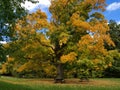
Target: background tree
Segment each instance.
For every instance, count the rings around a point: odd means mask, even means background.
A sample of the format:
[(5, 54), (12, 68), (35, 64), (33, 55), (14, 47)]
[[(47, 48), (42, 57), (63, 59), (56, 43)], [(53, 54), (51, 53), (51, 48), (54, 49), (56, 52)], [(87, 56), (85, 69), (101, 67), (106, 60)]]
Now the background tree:
[(115, 47), (105, 46), (108, 50), (112, 50), (116, 49), (119, 50), (120, 48), (120, 24), (116, 24), (118, 23), (112, 20), (111, 19), (109, 23), (108, 26), (109, 24), (109, 29), (110, 29), (108, 33), (110, 34), (110, 36), (115, 44)]
[[(0, 0), (0, 41), (9, 41), (13, 40), (12, 36), (13, 36), (14, 29), (13, 28), (17, 20), (22, 17), (26, 15), (27, 14), (27, 10), (23, 7), (20, 5), (26, 2), (24, 1), (29, 1), (35, 3), (37, 2), (34, 0)], [(0, 42), (0, 51), (3, 51), (1, 52), (0, 53), (2, 58), (4, 58), (5, 55), (6, 57), (5, 52), (3, 55), (4, 50), (3, 52), (4, 48), (3, 50), (3, 46)], [(0, 60), (1, 61), (3, 61), (3, 59)]]
[(49, 48), (43, 47), (45, 46), (40, 45), (40, 43), (36, 41), (28, 39), (27, 41), (18, 41), (14, 42), (16, 41), (10, 43), (6, 45), (5, 46), (7, 50), (7, 52), (9, 55), (9, 57), (8, 57), (6, 62), (3, 65), (2, 63), (2, 68), (1, 73), (4, 75), (6, 75), (18, 77), (28, 77), (26, 78), (35, 77), (42, 77), (40, 78), (45, 77), (43, 78), (48, 77), (49, 77), (49, 78), (54, 76), (55, 71), (55, 67), (50, 63), (51, 57), (49, 54), (51, 52)]
[(120, 58), (119, 54), (120, 50), (120, 24), (116, 24), (118, 23), (113, 20), (110, 20), (108, 26), (109, 24), (109, 29), (108, 33), (109, 33), (111, 38), (115, 44), (115, 47), (111, 46), (109, 46), (105, 44), (105, 48), (109, 50), (109, 55), (113, 61), (112, 64), (113, 64), (112, 67), (108, 67), (105, 71), (104, 74), (105, 72), (105, 77), (119, 77), (120, 75), (119, 76), (120, 70), (120, 66), (119, 65), (120, 61), (119, 57)]
[[(52, 52), (51, 49), (44, 47), (47, 45), (49, 45), (49, 41), (45, 36), (43, 32), (41, 32), (41, 28), (42, 30), (48, 27), (47, 17), (45, 13), (44, 13), (39, 10), (35, 13), (29, 14), (25, 17), (24, 17), (20, 20), (17, 21), (15, 28), (14, 37), (17, 40), (8, 43), (4, 46), (7, 48), (7, 54), (9, 54), (9, 58), (13, 58), (13, 59), (10, 63), (8, 59), (3, 65), (2, 72), (3, 74), (16, 76), (16, 75), (20, 76), (24, 76), (22, 75), (29, 77), (34, 76), (39, 77), (37, 76), (42, 77), (46, 75), (48, 76), (46, 77), (53, 77), (54, 71), (51, 73), (50, 71), (54, 69), (54, 68), (50, 63), (51, 58), (50, 53)], [(12, 67), (9, 66), (11, 65)], [(41, 44), (42, 42), (42, 46)], [(10, 68), (7, 68), (8, 67)]]
[(112, 66), (107, 68), (104, 73), (105, 77), (112, 77), (113, 78), (114, 77), (119, 78), (120, 76), (120, 52), (117, 50), (109, 50), (109, 52), (108, 56), (112, 61)]
[(10, 32), (13, 32), (13, 28), (12, 28), (16, 21), (18, 19), (26, 15), (27, 12), (25, 8), (20, 5), (26, 2), (24, 1), (29, 1), (34, 3), (37, 1), (33, 0), (16, 0), (18, 1), (14, 0), (8, 0), (10, 1), (4, 0), (5, 1), (1, 0), (0, 1), (1, 5), (0, 12), (1, 13), (0, 16), (0, 40), (3, 40), (2, 36), (7, 36), (5, 37), (10, 36), (13, 34)]

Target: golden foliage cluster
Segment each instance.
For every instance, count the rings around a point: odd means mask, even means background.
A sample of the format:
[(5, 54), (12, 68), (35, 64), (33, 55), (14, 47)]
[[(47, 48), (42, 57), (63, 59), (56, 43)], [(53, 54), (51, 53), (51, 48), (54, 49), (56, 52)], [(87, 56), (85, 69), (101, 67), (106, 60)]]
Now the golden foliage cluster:
[(60, 60), (61, 60), (62, 63), (71, 62), (73, 62), (76, 58), (77, 54), (74, 52), (70, 52), (69, 54), (61, 56)]
[[(49, 22), (48, 22), (46, 14), (40, 10), (37, 10), (35, 13), (29, 14), (21, 19), (22, 20), (18, 20), (15, 26), (15, 37), (16, 37), (20, 38), (17, 40), (25, 40), (25, 44), (22, 48), (21, 50), (26, 53), (25, 55), (25, 59), (26, 57), (30, 59), (24, 63), (23, 63), (18, 67), (17, 72), (21, 72), (25, 70), (31, 70), (29, 69), (38, 70), (39, 68), (43, 68), (44, 72), (47, 74), (51, 74), (51, 71), (55, 69), (55, 67), (48, 63), (52, 62), (56, 63), (59, 62), (63, 64), (69, 62), (69, 63), (77, 61), (81, 67), (84, 66), (80, 71), (84, 70), (84, 72), (88, 74), (89, 70), (92, 69), (99, 70), (103, 70), (103, 68), (108, 68), (106, 67), (111, 66), (111, 62), (106, 63), (105, 57), (108, 55), (108, 51), (106, 50), (104, 46), (105, 42), (107, 42), (109, 46), (110, 45), (111, 45), (115, 46), (111, 39), (109, 34), (107, 33), (109, 30), (109, 26), (108, 28), (107, 22), (104, 18), (104, 16), (98, 12), (93, 12), (93, 10), (102, 10), (103, 12), (105, 5), (105, 0), (51, 0), (51, 5), (49, 9), (52, 15), (51, 21)], [(53, 60), (51, 60), (47, 59), (46, 62), (47, 64), (40, 63), (39, 56), (42, 57), (40, 59), (44, 59), (43, 58), (42, 55), (45, 54), (47, 58), (50, 54), (51, 55)], [(3, 64), (3, 72), (5, 72), (5, 70), (7, 63)], [(46, 49), (40, 49), (36, 52), (40, 45)], [(77, 49), (72, 50), (74, 49), (68, 48), (73, 46), (74, 45)], [(44, 53), (39, 53), (40, 51), (39, 50), (43, 51), (46, 50), (46, 52)], [(8, 62), (12, 62), (13, 60), (12, 58), (8, 60)], [(48, 29), (44, 32), (42, 32), (43, 29)], [(56, 61), (54, 60), (60, 60), (58, 61), (54, 62)], [(36, 50), (35, 52), (33, 51)], [(81, 60), (76, 60), (79, 59)]]

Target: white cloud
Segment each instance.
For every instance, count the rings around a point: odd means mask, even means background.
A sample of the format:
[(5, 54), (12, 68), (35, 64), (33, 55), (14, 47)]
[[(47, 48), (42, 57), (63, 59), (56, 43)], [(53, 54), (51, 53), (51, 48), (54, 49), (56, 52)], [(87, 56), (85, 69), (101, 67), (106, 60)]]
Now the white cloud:
[(45, 7), (49, 7), (50, 5), (50, 0), (36, 0), (40, 2), (35, 4), (34, 4), (30, 2), (26, 1), (24, 5), (23, 3), (22, 6), (23, 6), (27, 9), (30, 10), (34, 10), (32, 9), (37, 8), (35, 7), (41, 5)]
[(0, 44), (6, 44), (8, 42), (4, 41), (0, 41)]
[(50, 0), (38, 0), (39, 2), (39, 4), (44, 5), (48, 7), (50, 6)]
[(120, 24), (120, 21), (118, 21), (117, 24)]
[(111, 11), (115, 10), (120, 9), (120, 2), (115, 2), (107, 6), (106, 10)]

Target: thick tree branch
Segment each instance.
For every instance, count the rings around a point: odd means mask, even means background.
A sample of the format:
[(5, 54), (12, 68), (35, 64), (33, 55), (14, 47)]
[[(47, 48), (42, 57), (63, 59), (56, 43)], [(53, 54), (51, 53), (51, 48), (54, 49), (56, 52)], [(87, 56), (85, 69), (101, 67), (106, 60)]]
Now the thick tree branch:
[(37, 40), (40, 44), (40, 45), (50, 48), (54, 51), (54, 47), (43, 43), (42, 44), (41, 40), (40, 40), (37, 38), (34, 39)]

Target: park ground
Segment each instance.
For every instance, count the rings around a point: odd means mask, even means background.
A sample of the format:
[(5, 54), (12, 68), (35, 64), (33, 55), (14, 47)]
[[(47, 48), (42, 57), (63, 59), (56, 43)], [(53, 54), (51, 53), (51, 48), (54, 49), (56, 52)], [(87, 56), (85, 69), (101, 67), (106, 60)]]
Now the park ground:
[(79, 79), (67, 79), (66, 78), (65, 83), (61, 84), (62, 83), (54, 83), (54, 80), (52, 79), (27, 79), (19, 78), (9, 77), (1, 76), (0, 79), (0, 90), (120, 90), (120, 78), (100, 78), (90, 79), (90, 81), (88, 82), (79, 82)]

